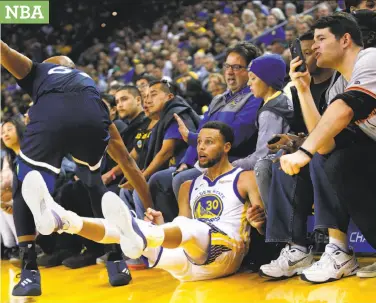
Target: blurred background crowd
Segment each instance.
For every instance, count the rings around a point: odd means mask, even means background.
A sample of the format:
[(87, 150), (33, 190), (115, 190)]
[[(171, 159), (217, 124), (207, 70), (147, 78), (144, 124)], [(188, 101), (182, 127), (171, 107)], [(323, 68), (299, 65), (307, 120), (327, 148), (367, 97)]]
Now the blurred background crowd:
[[(134, 83), (138, 76), (147, 73), (158, 79), (163, 78), (175, 81), (181, 90), (180, 94), (187, 99), (198, 113), (202, 114), (202, 107), (209, 104), (211, 97), (223, 92), (227, 88), (221, 72), (226, 50), (240, 41), (250, 41), (260, 46), (263, 51), (283, 55), (288, 67), (290, 58), (289, 43), (298, 36), (306, 32), (317, 18), (328, 15), (343, 8), (341, 1), (255, 1), (136, 1), (106, 0), (108, 1), (51, 1), (50, 25), (2, 25), (2, 38), (11, 46), (39, 63), (48, 57), (61, 54), (71, 57), (76, 64), (96, 81), (101, 92), (109, 90), (112, 85), (120, 83), (128, 84)], [(32, 101), (17, 85), (14, 78), (2, 69), (1, 96), (3, 101), (1, 105), (3, 117), (25, 114)]]

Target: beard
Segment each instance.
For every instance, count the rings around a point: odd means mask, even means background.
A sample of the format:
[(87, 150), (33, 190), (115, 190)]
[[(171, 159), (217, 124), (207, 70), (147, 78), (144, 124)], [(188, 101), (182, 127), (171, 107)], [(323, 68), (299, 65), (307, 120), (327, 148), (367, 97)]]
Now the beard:
[(219, 152), (215, 157), (207, 161), (207, 163), (202, 164), (199, 162), (200, 169), (201, 168), (210, 168), (214, 166), (215, 165), (220, 162), (221, 158), (222, 158), (223, 152)]

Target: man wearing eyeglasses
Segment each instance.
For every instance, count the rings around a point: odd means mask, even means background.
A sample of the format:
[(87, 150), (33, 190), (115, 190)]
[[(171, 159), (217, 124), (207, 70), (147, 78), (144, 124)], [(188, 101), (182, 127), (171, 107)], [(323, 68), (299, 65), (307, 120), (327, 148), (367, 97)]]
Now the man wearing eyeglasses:
[[(217, 96), (213, 99), (199, 126), (199, 130), (206, 122), (215, 120), (223, 122), (231, 126), (235, 134), (235, 140), (229, 155), (230, 161), (232, 161), (243, 158), (252, 153), (255, 149), (257, 137), (257, 130), (255, 125), (256, 115), (258, 109), (261, 103), (261, 99), (256, 99), (247, 84), (248, 80), (247, 65), (254, 59), (261, 55), (258, 48), (249, 42), (241, 42), (227, 51), (225, 63), (223, 65), (223, 72), (228, 89), (224, 93)], [(197, 153), (196, 149), (197, 141), (197, 133), (191, 132), (177, 116), (176, 118), (179, 124), (179, 130), (183, 138), (189, 145), (184, 157), (176, 173), (172, 183), (175, 196), (177, 199), (180, 186), (186, 181), (194, 179), (201, 174), (200, 170), (194, 167), (197, 159)]]

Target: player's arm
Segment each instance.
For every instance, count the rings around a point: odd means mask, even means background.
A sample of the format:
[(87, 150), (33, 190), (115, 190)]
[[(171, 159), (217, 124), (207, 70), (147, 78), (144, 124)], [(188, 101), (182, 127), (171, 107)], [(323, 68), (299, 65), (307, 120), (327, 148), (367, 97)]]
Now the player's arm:
[(191, 185), (193, 181), (185, 181), (181, 186), (179, 190), (178, 202), (179, 212), (179, 216), (183, 216), (188, 218), (192, 218), (192, 212), (190, 207), (189, 198), (189, 193)]
[[(110, 171), (103, 175), (105, 175), (112, 178), (115, 177), (113, 176), (117, 177), (123, 174), (123, 173), (120, 166), (118, 165), (117, 165), (110, 170)], [(134, 148), (129, 155), (136, 161), (138, 160), (138, 154), (136, 150)]]
[(160, 150), (156, 155), (152, 161), (145, 170), (143, 174), (144, 174), (145, 178), (148, 178), (158, 171), (158, 169), (172, 157), (173, 157), (176, 144), (178, 140), (176, 139), (167, 139), (163, 140), (162, 146)]
[(108, 150), (107, 150), (112, 159), (117, 162), (121, 169), (124, 175), (129, 182), (138, 193), (145, 209), (152, 207), (152, 200), (148, 186), (144, 177), (134, 160), (130, 155), (126, 148), (122, 139), (115, 125), (111, 124), (109, 129), (110, 131), (110, 140)]
[(25, 56), (15, 50), (11, 48), (5, 43), (0, 39), (1, 46), (0, 57), (1, 65), (6, 69), (16, 78), (20, 80), (26, 77), (30, 73), (33, 64), (31, 60)]
[(264, 208), (258, 188), (254, 171), (243, 171), (239, 177), (237, 186), (239, 194), (245, 199), (251, 203), (251, 207), (247, 211), (247, 219), (251, 226), (257, 229), (260, 234), (264, 234), (265, 232), (266, 220)]
[(138, 160), (139, 156), (135, 148), (133, 148), (130, 154), (130, 155), (136, 162)]

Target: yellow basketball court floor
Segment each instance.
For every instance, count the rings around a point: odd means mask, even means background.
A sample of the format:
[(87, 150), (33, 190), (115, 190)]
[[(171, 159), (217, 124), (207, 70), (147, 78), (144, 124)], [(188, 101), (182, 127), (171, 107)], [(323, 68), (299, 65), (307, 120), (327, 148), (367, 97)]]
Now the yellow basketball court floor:
[[(6, 261), (1, 261), (1, 298), (0, 302), (5, 303), (42, 302), (55, 303), (83, 302), (98, 303), (102, 302), (115, 303), (121, 302), (154, 303), (209, 303), (234, 302), (239, 303), (244, 302), (248, 303), (259, 302), (282, 303), (376, 303), (376, 278), (362, 279), (355, 277), (346, 278), (336, 282), (314, 285), (309, 284), (296, 277), (283, 281), (273, 282), (260, 278), (257, 274), (241, 273), (233, 276), (210, 281), (181, 283), (173, 278), (167, 272), (157, 269), (153, 269), (137, 271), (132, 271), (133, 279), (129, 285), (115, 288), (108, 285), (107, 271), (103, 265), (96, 265), (74, 270), (68, 269), (62, 266), (51, 268), (42, 268), (42, 297), (11, 297), (11, 291), (17, 280), (16, 275), (21, 271)], [(360, 258), (361, 266), (375, 261), (375, 258)]]

